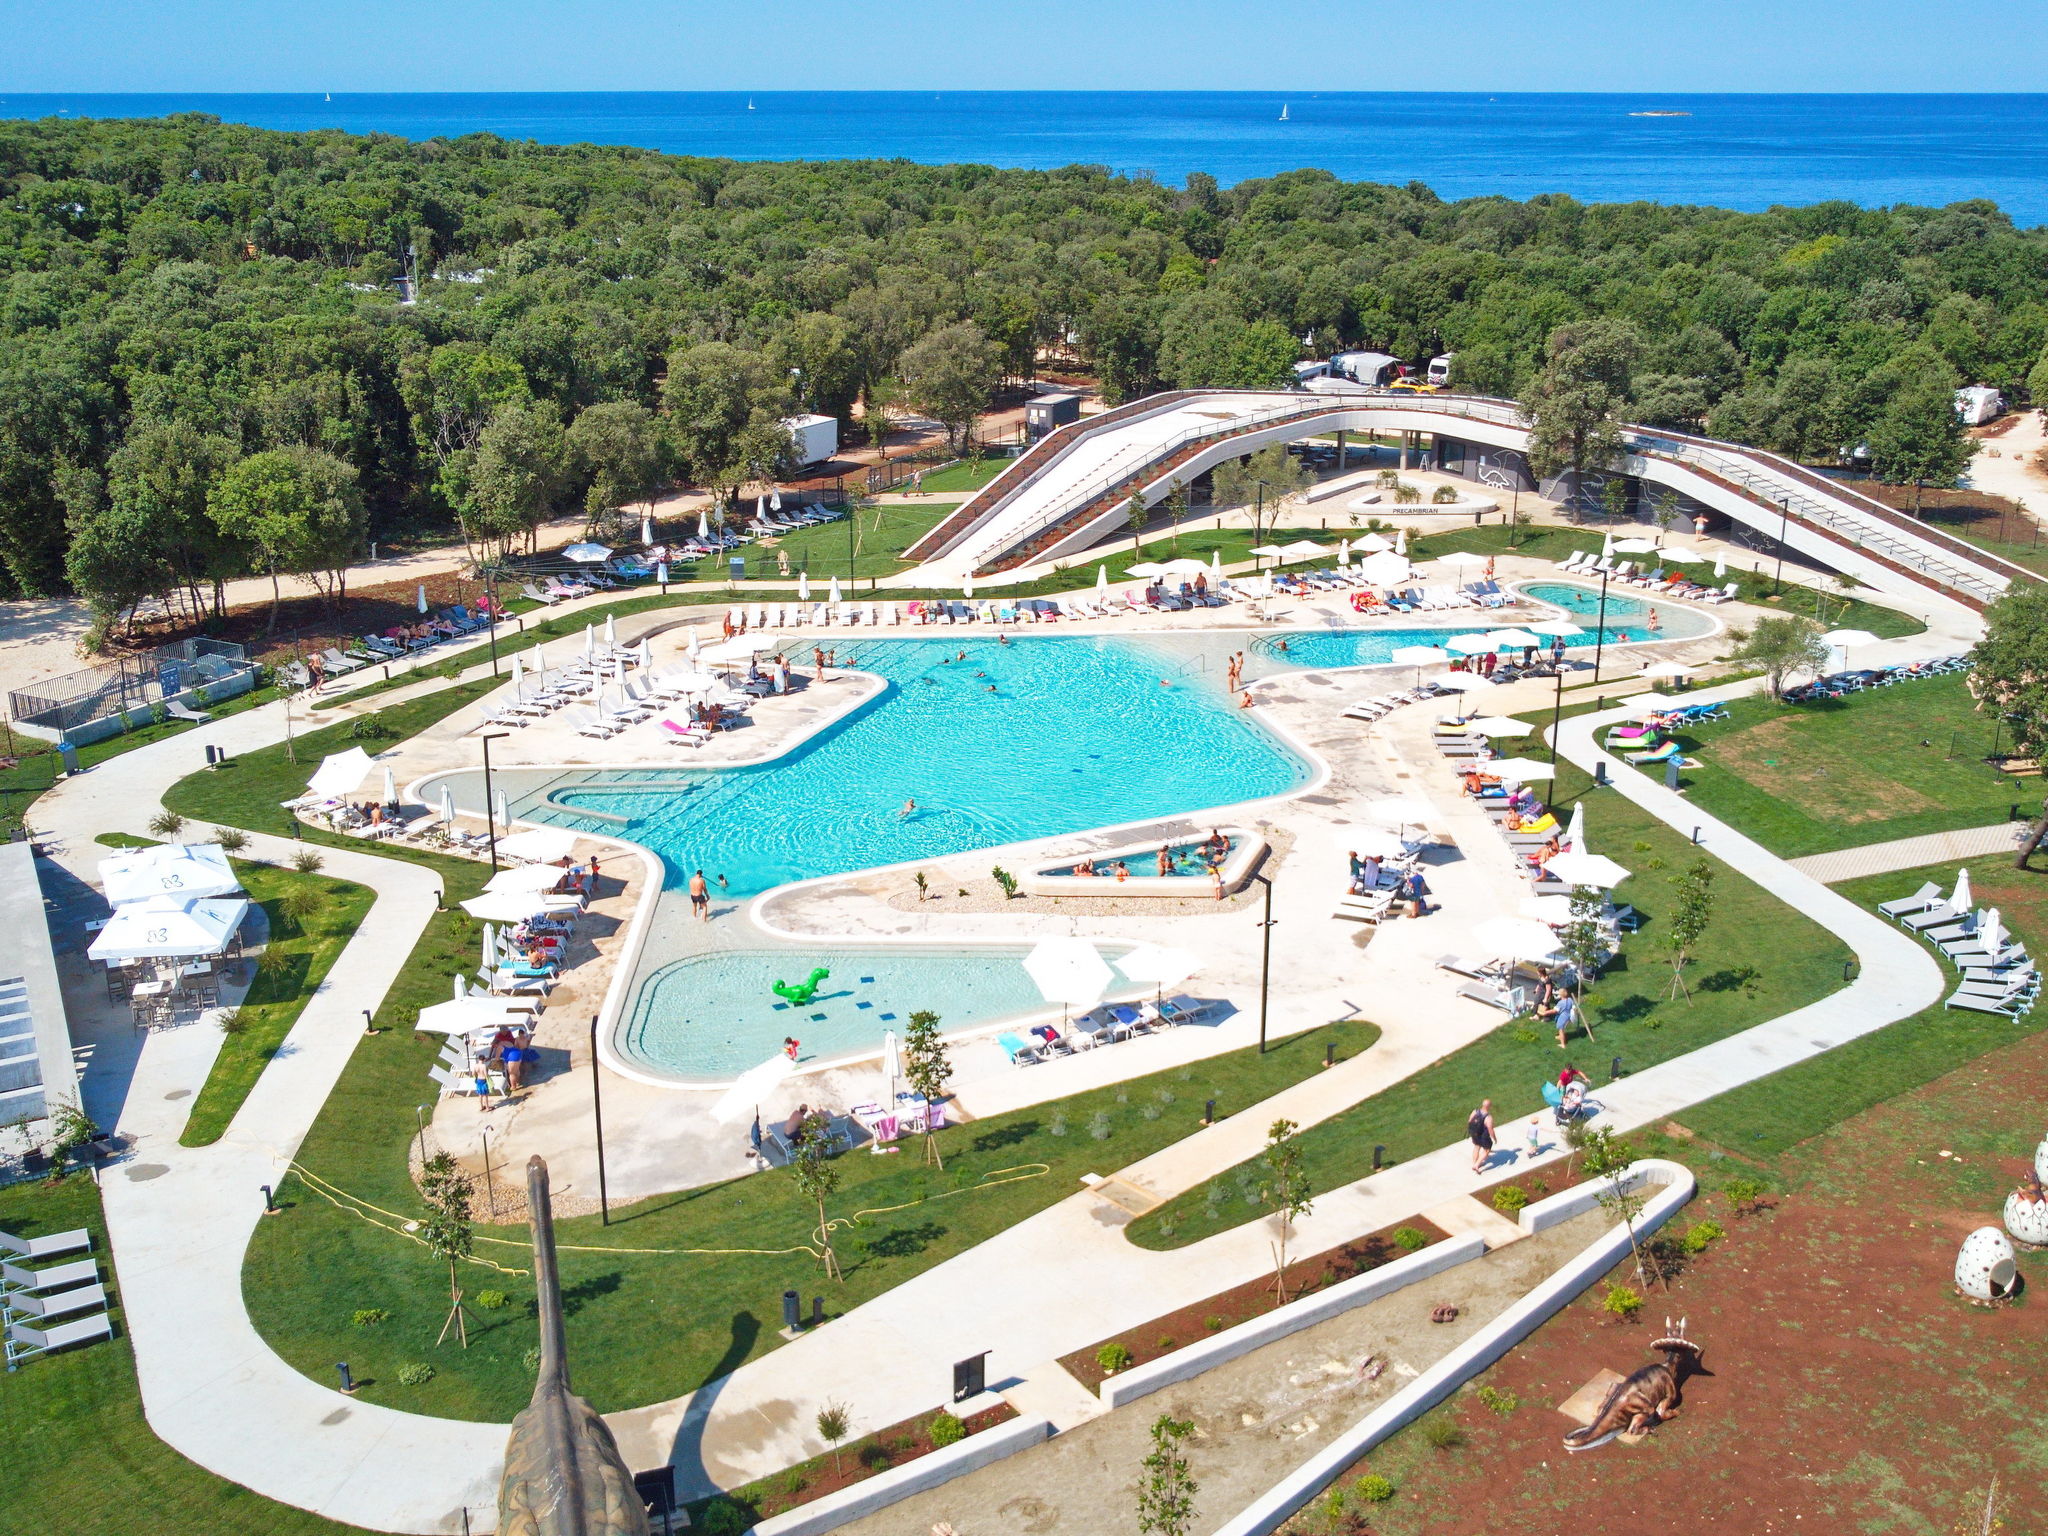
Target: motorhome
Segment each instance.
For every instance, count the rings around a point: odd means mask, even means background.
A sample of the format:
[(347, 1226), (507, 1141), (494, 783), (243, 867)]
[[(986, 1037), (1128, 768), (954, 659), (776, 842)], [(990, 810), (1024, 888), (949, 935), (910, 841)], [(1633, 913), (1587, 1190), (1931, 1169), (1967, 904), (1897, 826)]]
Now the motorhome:
[(1429, 384), (1438, 389), (1449, 387), (1454, 353), (1445, 353), (1432, 358), (1427, 366), (1427, 379)]
[(1378, 352), (1359, 351), (1337, 354), (1330, 359), (1331, 372), (1370, 387), (1383, 387), (1401, 374), (1402, 366), (1398, 359), (1388, 354)]
[(1989, 386), (1975, 385), (1957, 389), (1954, 399), (1955, 411), (1965, 426), (1982, 425), (2002, 415), (2007, 406), (2001, 391)]

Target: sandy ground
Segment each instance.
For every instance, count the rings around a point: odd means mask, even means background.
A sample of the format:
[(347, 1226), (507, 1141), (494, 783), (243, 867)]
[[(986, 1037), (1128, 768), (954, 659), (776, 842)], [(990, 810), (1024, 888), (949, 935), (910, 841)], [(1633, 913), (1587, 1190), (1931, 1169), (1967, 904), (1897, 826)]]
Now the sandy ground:
[(90, 664), (78, 650), (90, 624), (90, 613), (82, 599), (52, 598), (0, 603), (0, 694), (27, 687), (44, 679), (81, 669)]
[(2017, 500), (2039, 521), (2048, 521), (2048, 474), (2037, 465), (2034, 457), (2048, 445), (2048, 427), (2041, 412), (2016, 413), (2004, 423), (1997, 435), (1982, 438), (1966, 473), (1966, 483), (1974, 488)]

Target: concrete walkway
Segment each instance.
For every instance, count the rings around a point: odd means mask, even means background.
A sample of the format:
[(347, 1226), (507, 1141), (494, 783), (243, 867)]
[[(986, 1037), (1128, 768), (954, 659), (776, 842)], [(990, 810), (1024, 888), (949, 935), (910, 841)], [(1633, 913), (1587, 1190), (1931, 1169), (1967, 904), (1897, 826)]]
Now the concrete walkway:
[(1989, 826), (1916, 836), (1813, 855), (1788, 861), (1792, 869), (1825, 884), (1835, 884), (1855, 878), (2014, 851), (2029, 829), (2026, 822), (2010, 821)]

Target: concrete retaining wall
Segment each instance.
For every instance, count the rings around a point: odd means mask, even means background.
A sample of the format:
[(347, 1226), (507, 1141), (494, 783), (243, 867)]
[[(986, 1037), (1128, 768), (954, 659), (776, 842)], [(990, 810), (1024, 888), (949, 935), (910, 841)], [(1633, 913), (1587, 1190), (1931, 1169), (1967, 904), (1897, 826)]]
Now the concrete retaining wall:
[(1197, 1343), (1107, 1379), (1098, 1391), (1104, 1403), (1115, 1409), (1165, 1387), (1186, 1381), (1226, 1362), (1354, 1308), (1381, 1299), (1419, 1281), (1436, 1276), (1484, 1254), (1484, 1240), (1474, 1233), (1443, 1241), (1301, 1299)]
[(1052, 1435), (1052, 1423), (1041, 1415), (1010, 1420), (974, 1435), (951, 1446), (764, 1521), (753, 1527), (754, 1536), (822, 1536), (840, 1526), (1043, 1442)]

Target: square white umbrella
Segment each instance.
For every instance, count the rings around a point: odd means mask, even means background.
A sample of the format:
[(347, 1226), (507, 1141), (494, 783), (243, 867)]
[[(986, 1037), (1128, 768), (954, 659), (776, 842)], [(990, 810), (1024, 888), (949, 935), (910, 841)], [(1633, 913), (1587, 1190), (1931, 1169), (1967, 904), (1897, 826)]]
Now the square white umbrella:
[(1166, 566), (1152, 562), (1141, 562), (1128, 568), (1124, 574), (1128, 577), (1148, 580), (1166, 574)]
[(1456, 567), (1476, 567), (1485, 565), (1490, 561), (1488, 556), (1466, 551), (1455, 551), (1436, 557), (1436, 563)]
[(1357, 827), (1348, 831), (1344, 838), (1348, 851), (1364, 857), (1386, 858), (1399, 856), (1407, 851), (1406, 841), (1394, 831), (1376, 827)]
[(356, 790), (371, 771), (373, 764), (370, 755), (359, 746), (340, 753), (327, 755), (308, 781), (307, 787), (312, 793), (326, 797), (339, 798)]
[(1439, 647), (1423, 645), (1409, 645), (1395, 648), (1390, 654), (1389, 661), (1403, 665), (1418, 666), (1445, 664), (1451, 660), (1450, 653)]
[(537, 827), (498, 840), (498, 850), (501, 855), (544, 863), (551, 863), (570, 856), (579, 835), (572, 830), (551, 827)]
[(1630, 871), (1609, 858), (1588, 852), (1560, 852), (1549, 860), (1546, 867), (1552, 877), (1571, 885), (1610, 888), (1630, 878)]
[(1363, 808), (1364, 814), (1373, 821), (1382, 825), (1396, 827), (1425, 824), (1435, 812), (1429, 804), (1411, 796), (1385, 796), (1367, 803)]
[(485, 893), (461, 903), (463, 910), (479, 920), (504, 923), (517, 923), (542, 913), (577, 910), (581, 904), (579, 898), (564, 895), (560, 896), (531, 891), (507, 890)]
[(1388, 550), (1371, 555), (1362, 561), (1359, 568), (1361, 574), (1371, 585), (1392, 586), (1408, 580), (1411, 574), (1410, 562), (1405, 556)]
[(1504, 758), (1478, 762), (1473, 765), (1482, 773), (1497, 777), (1503, 781), (1517, 784), (1553, 778), (1556, 772), (1555, 765), (1539, 760), (1523, 758)]
[(1533, 632), (1516, 628), (1508, 628), (1488, 632), (1485, 637), (1496, 648), (1520, 648), (1540, 644), (1542, 637)]
[(413, 1027), (418, 1031), (456, 1035), (480, 1028), (525, 1021), (526, 1015), (509, 1012), (501, 1000), (485, 997), (466, 996), (430, 1006), (421, 1010)]
[(1384, 552), (1392, 552), (1394, 545), (1377, 534), (1368, 533), (1349, 541), (1350, 548), (1354, 554), (1368, 554)]
[(1613, 543), (1611, 547), (1611, 553), (1630, 554), (1646, 554), (1654, 552), (1660, 547), (1655, 539), (1633, 538)]
[(564, 871), (547, 865), (526, 865), (511, 869), (501, 870), (488, 881), (485, 889), (491, 893), (510, 892), (548, 892), (562, 879)]
[(582, 542), (566, 546), (562, 552), (565, 557), (575, 562), (590, 564), (600, 563), (609, 558), (612, 553), (611, 548), (598, 543)]
[(1201, 970), (1205, 962), (1200, 956), (1182, 948), (1152, 944), (1141, 944), (1117, 959), (1114, 966), (1133, 982), (1153, 984), (1160, 989), (1170, 985), (1176, 986)]
[(1329, 553), (1324, 547), (1308, 540), (1296, 540), (1281, 547), (1281, 559), (1289, 563), (1318, 559)]
[(1470, 672), (1450, 672), (1430, 680), (1434, 686), (1447, 691), (1479, 695), (1494, 690), (1498, 685)]
[(100, 862), (98, 872), (107, 902), (116, 907), (165, 895), (179, 899), (199, 899), (238, 894), (242, 889), (230, 866), (226, 852), (217, 844), (165, 844), (128, 852)]
[(1469, 656), (1490, 653), (1498, 648), (1487, 635), (1476, 633), (1449, 636), (1443, 643), (1446, 648), (1456, 653)]
[(1537, 635), (1551, 638), (1576, 636), (1588, 633), (1585, 629), (1570, 621), (1564, 620), (1554, 620), (1534, 623), (1527, 626), (1528, 631)]
[(728, 1124), (747, 1118), (774, 1089), (794, 1072), (796, 1066), (785, 1053), (779, 1052), (768, 1060), (743, 1072), (714, 1104), (711, 1112), (714, 1120)]
[(1567, 923), (1571, 920), (1571, 901), (1569, 896), (1551, 894), (1547, 895), (1533, 895), (1522, 899), (1518, 906), (1519, 916), (1543, 923), (1554, 928)]
[(1505, 959), (1543, 961), (1557, 954), (1560, 944), (1557, 934), (1543, 922), (1523, 917), (1496, 917), (1477, 924), (1471, 937), (1475, 946)]
[(93, 961), (211, 956), (221, 953), (236, 933), (250, 906), (245, 897), (190, 900), (162, 896), (118, 907), (87, 951)]
[(1491, 737), (1514, 738), (1528, 735), (1534, 728), (1526, 722), (1511, 717), (1495, 716), (1480, 716), (1464, 720), (1462, 729)]
[(1114, 980), (1114, 974), (1093, 943), (1075, 937), (1063, 936), (1040, 940), (1024, 958), (1023, 967), (1046, 1000), (1068, 1006), (1088, 1007), (1099, 1001)]

